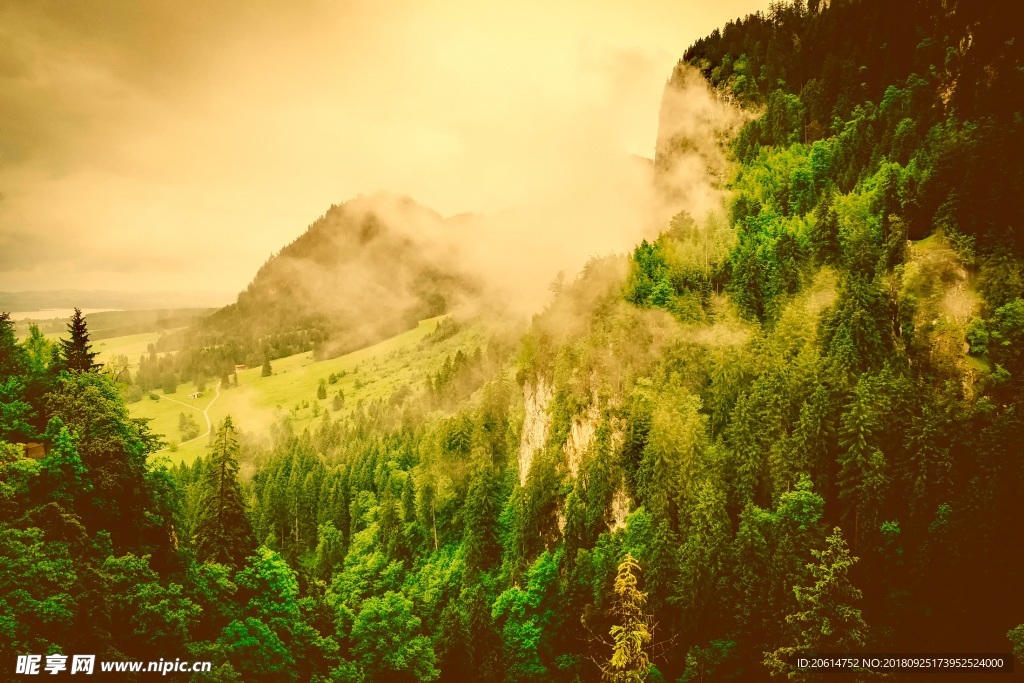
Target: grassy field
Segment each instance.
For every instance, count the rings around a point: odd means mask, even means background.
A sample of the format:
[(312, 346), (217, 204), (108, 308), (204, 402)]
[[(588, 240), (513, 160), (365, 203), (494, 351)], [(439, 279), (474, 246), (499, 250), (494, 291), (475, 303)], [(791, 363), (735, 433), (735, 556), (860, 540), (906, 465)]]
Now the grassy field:
[(109, 362), (112, 358), (118, 355), (124, 355), (128, 358), (131, 371), (137, 367), (140, 356), (145, 355), (149, 344), (155, 344), (163, 332), (147, 332), (143, 333), (111, 338), (93, 342), (92, 348), (100, 354), (96, 360), (101, 363)]
[[(151, 419), (150, 426), (156, 433), (163, 434), (166, 441), (175, 443), (182, 440), (178, 429), (180, 413), (186, 413), (192, 415), (201, 428), (201, 432), (207, 432), (206, 422), (203, 413), (216, 396), (215, 390), (207, 390), (199, 399), (189, 399), (187, 395), (193, 391), (190, 385), (182, 385), (174, 395), (166, 395), (158, 391), (152, 394), (160, 397), (156, 400), (152, 400), (147, 396), (140, 401), (128, 406), (133, 417), (142, 417)], [(181, 446), (182, 453), (192, 446), (198, 447), (206, 443), (205, 439), (200, 439), (201, 444), (195, 442)], [(175, 453), (165, 452), (164, 454), (173, 456)]]
[[(344, 392), (345, 406), (337, 415), (348, 413), (359, 401), (387, 397), (406, 383), (415, 389), (421, 388), (426, 375), (438, 371), (447, 355), (454, 355), (460, 348), (469, 350), (484, 343), (483, 333), (477, 328), (467, 327), (445, 341), (420, 347), (420, 342), (435, 328), (443, 316), (422, 321), (413, 329), (373, 345), (334, 359), (314, 361), (311, 353), (298, 354), (272, 361), (273, 376), (261, 378), (261, 367), (255, 367), (238, 372), (238, 386), (220, 391), (217, 397), (212, 384), (200, 399), (186, 399), (191, 387), (184, 384), (175, 395), (166, 396), (158, 392), (159, 399), (155, 401), (148, 398), (130, 405), (132, 416), (152, 418), (151, 426), (169, 442), (179, 440), (178, 422), (180, 413), (190, 410), (202, 429), (206, 431), (205, 409), (214, 425), (229, 414), (241, 431), (263, 433), (274, 420), (290, 414), (296, 432), (310, 425), (318, 413), (331, 409), (332, 400), (339, 390)], [(160, 452), (174, 461), (191, 462), (196, 456), (206, 452), (208, 438), (204, 437)], [(320, 401), (315, 397), (320, 380), (345, 372), (336, 383), (327, 385), (328, 398)]]
[[(104, 339), (92, 342), (92, 350), (99, 352), (96, 361), (102, 363), (109, 363), (115, 356), (125, 355), (129, 362), (129, 369), (133, 372), (137, 368), (140, 356), (146, 355), (149, 344), (155, 344), (160, 337), (167, 333), (163, 331), (153, 331)], [(48, 339), (54, 342), (61, 338), (68, 338), (66, 332), (45, 334)]]

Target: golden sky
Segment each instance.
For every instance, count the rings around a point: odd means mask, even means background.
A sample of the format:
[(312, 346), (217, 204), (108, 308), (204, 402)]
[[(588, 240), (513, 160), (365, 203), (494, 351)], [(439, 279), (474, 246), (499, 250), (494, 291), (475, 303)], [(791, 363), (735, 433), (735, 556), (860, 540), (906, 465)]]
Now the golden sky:
[[(492, 2), (454, 0), (443, 2), (260, 0), (0, 0), (0, 290), (72, 288), (130, 290), (240, 290), (269, 255), (297, 236), (331, 204), (381, 190), (406, 194), (443, 214), (498, 212), (566, 197), (587, 203), (589, 187), (606, 191), (628, 154), (652, 156), (662, 89), (673, 65), (693, 39), (768, 3), (749, 0), (591, 0)], [(594, 248), (628, 248), (630, 233)], [(566, 225), (566, 239), (579, 239), (581, 226)]]

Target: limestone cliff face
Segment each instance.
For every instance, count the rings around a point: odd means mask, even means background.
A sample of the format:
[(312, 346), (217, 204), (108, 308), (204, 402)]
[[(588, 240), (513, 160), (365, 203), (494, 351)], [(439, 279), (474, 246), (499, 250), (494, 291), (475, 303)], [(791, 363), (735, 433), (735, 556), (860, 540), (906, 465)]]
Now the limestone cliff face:
[[(551, 418), (548, 409), (554, 394), (554, 386), (544, 378), (538, 378), (535, 383), (528, 383), (523, 387), (525, 411), (518, 454), (518, 469), (520, 485), (525, 485), (536, 451), (546, 446), (551, 426)], [(581, 414), (572, 418), (569, 434), (562, 449), (570, 476), (575, 480), (579, 473), (581, 463), (594, 443), (602, 413), (595, 402)], [(625, 526), (625, 519), (630, 510), (629, 498), (625, 490), (624, 482), (619, 482), (606, 517), (610, 531), (615, 531)], [(609, 448), (614, 453), (621, 445), (623, 437), (621, 425), (612, 424)], [(565, 520), (563, 511), (559, 509), (557, 513), (559, 530), (564, 528)]]
[(525, 485), (527, 476), (535, 454), (538, 449), (543, 448), (547, 440), (551, 420), (548, 407), (553, 395), (553, 386), (541, 376), (536, 382), (536, 387), (529, 383), (523, 387), (525, 413), (523, 423), (518, 458), (518, 465), (520, 485)]
[(574, 417), (571, 422), (569, 435), (563, 448), (571, 475), (574, 480), (577, 476), (580, 464), (584, 455), (593, 443), (600, 418), (600, 413), (595, 405), (591, 405), (584, 415)]
[(623, 482), (616, 490), (612, 498), (609, 523), (609, 527), (612, 532), (625, 528), (625, 521), (630, 511), (629, 499)]

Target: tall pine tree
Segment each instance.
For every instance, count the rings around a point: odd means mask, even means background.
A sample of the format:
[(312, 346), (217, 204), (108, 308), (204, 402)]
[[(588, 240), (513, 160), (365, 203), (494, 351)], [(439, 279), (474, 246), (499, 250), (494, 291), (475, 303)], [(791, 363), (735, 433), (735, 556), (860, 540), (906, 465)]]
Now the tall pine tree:
[(854, 524), (853, 547), (856, 552), (864, 535), (864, 530), (874, 528), (875, 517), (884, 497), (888, 480), (886, 473), (886, 460), (881, 450), (871, 444), (872, 433), (876, 430), (878, 421), (872, 409), (872, 402), (877, 403), (878, 399), (868, 382), (862, 379), (858, 384), (853, 398), (841, 420), (840, 445), (846, 450), (837, 457), (840, 468), (838, 475), (839, 499), (844, 503), (847, 517), (852, 514)]
[(94, 360), (98, 353), (91, 350), (91, 344), (85, 318), (80, 309), (76, 307), (73, 315), (67, 326), (71, 339), (60, 339), (61, 355), (66, 369), (72, 371), (85, 372), (97, 370), (101, 365)]
[(649, 650), (652, 638), (652, 627), (650, 618), (644, 611), (647, 595), (639, 589), (640, 566), (628, 552), (618, 567), (614, 588), (616, 596), (615, 613), (620, 623), (611, 627), (610, 634), (614, 640), (613, 655), (602, 668), (602, 679), (613, 683), (641, 683), (648, 678), (650, 663)]
[(255, 548), (253, 532), (247, 516), (237, 476), (239, 469), (237, 458), (238, 446), (232, 421), (229, 415), (224, 420), (216, 435), (207, 478), (207, 486), (194, 536), (194, 544), (198, 559), (203, 562), (216, 562), (235, 567), (242, 566), (246, 558)]
[(479, 572), (490, 570), (500, 562), (501, 556), (500, 532), (498, 521), (501, 509), (500, 481), (488, 463), (481, 463), (470, 482), (465, 503), (464, 513), (466, 520), (464, 542), (467, 575), (474, 576)]
[(807, 564), (811, 583), (806, 586), (796, 586), (793, 591), (801, 609), (786, 617), (786, 621), (797, 633), (794, 646), (785, 646), (766, 654), (765, 665), (775, 675), (785, 673), (790, 680), (816, 680), (817, 671), (809, 673), (792, 667), (787, 660), (795, 654), (802, 652), (848, 652), (862, 649), (866, 646), (868, 628), (859, 609), (854, 606), (862, 597), (862, 593), (849, 581), (849, 570), (859, 560), (851, 554), (839, 527), (835, 527), (832, 535), (827, 538), (826, 550), (811, 552), (818, 564)]

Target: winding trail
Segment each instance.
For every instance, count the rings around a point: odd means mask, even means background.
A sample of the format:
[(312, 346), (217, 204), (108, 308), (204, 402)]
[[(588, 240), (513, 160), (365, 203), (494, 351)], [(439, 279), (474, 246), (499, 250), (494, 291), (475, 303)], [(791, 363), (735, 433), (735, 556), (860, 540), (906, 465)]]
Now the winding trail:
[[(219, 388), (220, 384), (219, 381), (215, 388), (215, 395), (202, 411), (196, 407), (164, 395), (159, 396), (161, 400), (165, 400), (177, 403), (193, 410), (202, 412), (207, 425), (207, 431), (204, 433), (187, 441), (182, 442), (178, 444), (179, 447), (184, 445), (201, 439), (208, 436), (212, 430), (212, 423), (208, 413), (209, 408), (214, 404), (219, 397)], [(169, 450), (169, 446), (149, 454), (152, 455)]]

